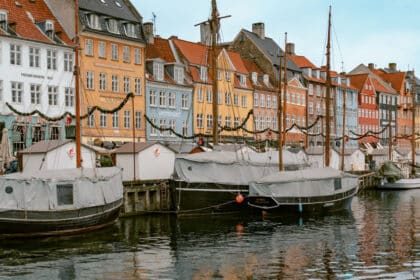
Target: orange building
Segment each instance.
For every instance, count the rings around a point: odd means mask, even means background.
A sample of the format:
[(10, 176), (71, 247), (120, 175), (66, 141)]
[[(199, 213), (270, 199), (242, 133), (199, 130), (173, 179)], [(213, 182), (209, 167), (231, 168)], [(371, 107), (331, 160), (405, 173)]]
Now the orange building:
[(97, 111), (82, 122), (82, 142), (91, 144), (133, 141), (133, 120), (135, 131), (135, 137), (137, 141), (145, 139), (145, 122), (143, 117), (145, 110), (144, 94), (145, 90), (145, 70), (144, 56), (145, 42), (142, 29), (142, 18), (128, 0), (109, 1), (111, 0), (98, 1), (94, 6), (87, 0), (79, 0), (79, 17), (82, 31), (80, 35), (81, 55), (80, 71), (82, 92), (81, 109), (81, 115), (87, 113), (89, 109), (96, 105), (109, 110), (117, 108), (127, 97), (129, 93), (134, 93), (134, 107), (133, 100), (129, 99), (125, 106), (111, 114), (106, 114), (105, 112)]
[[(218, 125), (234, 128), (239, 126), (246, 118), (249, 112), (252, 108), (252, 100), (253, 90), (248, 77), (248, 72), (239, 54), (227, 50), (220, 47), (217, 51), (217, 65), (218, 95)], [(213, 121), (212, 106), (213, 102), (212, 85), (214, 77), (211, 75), (210, 62), (211, 57), (210, 53), (210, 49), (207, 45), (200, 43), (195, 43), (175, 38), (170, 39), (176, 48), (178, 54), (187, 65), (187, 74), (192, 81), (194, 89), (193, 113), (194, 119), (193, 125), (194, 133), (202, 133), (211, 137)], [(220, 140), (224, 140), (231, 141), (237, 138), (253, 137), (242, 130), (235, 131), (224, 131), (220, 133)], [(252, 114), (246, 124), (246, 128), (251, 129), (253, 121)]]

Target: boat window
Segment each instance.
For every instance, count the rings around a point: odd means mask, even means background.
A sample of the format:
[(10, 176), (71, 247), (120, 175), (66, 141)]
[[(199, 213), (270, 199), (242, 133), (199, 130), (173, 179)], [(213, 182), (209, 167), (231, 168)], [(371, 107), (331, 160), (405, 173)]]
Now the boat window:
[(58, 206), (67, 205), (72, 205), (73, 203), (73, 185), (71, 184), (64, 184), (62, 185), (57, 185), (57, 202)]
[(338, 190), (342, 188), (342, 185), (341, 178), (337, 178), (335, 179), (334, 180), (334, 190)]
[(7, 194), (11, 194), (13, 192), (13, 188), (11, 186), (7, 186), (5, 189), (5, 191)]

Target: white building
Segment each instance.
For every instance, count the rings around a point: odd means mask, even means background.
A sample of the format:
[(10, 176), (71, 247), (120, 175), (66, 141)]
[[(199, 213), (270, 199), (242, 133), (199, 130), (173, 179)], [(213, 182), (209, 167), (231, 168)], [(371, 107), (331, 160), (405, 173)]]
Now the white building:
[[(116, 162), (116, 166), (123, 169), (123, 181), (142, 180), (140, 181), (149, 180), (161, 180), (170, 179), (174, 170), (175, 152), (167, 147), (157, 142), (137, 142), (133, 150), (133, 143), (127, 143), (123, 145), (115, 151)], [(134, 169), (135, 171), (135, 177), (134, 174)]]
[[(19, 152), (22, 156), (20, 165), (23, 171), (31, 171), (38, 170), (40, 171), (56, 169), (64, 169), (76, 167), (76, 146), (74, 141), (70, 140), (52, 140), (50, 141), (42, 141), (38, 142), (26, 149)], [(96, 165), (96, 151), (88, 146), (82, 145), (81, 149), (82, 163), (82, 167), (87, 168), (94, 168)]]
[(66, 110), (74, 114), (74, 55), (70, 39), (43, 1), (3, 1), (0, 7), (0, 70), (1, 74), (0, 79), (0, 125), (9, 129), (11, 148), (14, 153), (44, 139), (64, 139), (65, 135), (63, 129), (65, 120), (50, 122), (35, 115), (23, 117), (19, 116), (8, 107), (6, 103), (10, 104), (16, 112), (30, 112), (37, 109), (49, 117), (61, 116)]

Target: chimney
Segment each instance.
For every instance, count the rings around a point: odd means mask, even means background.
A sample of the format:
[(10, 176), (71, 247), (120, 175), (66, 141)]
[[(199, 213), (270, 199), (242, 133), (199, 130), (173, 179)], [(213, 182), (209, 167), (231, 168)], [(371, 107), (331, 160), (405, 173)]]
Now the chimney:
[(200, 38), (201, 38), (200, 42), (205, 45), (210, 46), (211, 44), (211, 35), (210, 24), (207, 22), (205, 22), (200, 24)]
[(368, 67), (370, 70), (374, 70), (375, 68), (375, 67), (374, 63), (370, 63), (369, 62)]
[(389, 68), (392, 72), (396, 72), (397, 70), (397, 64), (395, 63), (389, 63)]
[(293, 43), (287, 43), (286, 48), (286, 53), (289, 55), (295, 55), (295, 44)]
[(253, 23), (252, 28), (252, 32), (256, 34), (260, 39), (265, 39), (265, 28), (264, 23), (260, 22), (258, 23)]
[(146, 39), (146, 42), (149, 44), (154, 44), (154, 30), (153, 23), (151, 22), (147, 22), (143, 24), (144, 31)]

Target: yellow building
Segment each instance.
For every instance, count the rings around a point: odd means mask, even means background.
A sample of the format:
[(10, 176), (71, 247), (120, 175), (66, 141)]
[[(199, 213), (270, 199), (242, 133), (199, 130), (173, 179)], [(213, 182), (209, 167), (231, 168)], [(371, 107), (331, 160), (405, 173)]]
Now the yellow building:
[[(248, 115), (249, 111), (253, 108), (253, 89), (248, 77), (248, 72), (239, 54), (221, 48), (217, 52), (217, 67), (218, 93), (218, 119), (219, 125), (233, 128), (241, 125)], [(195, 134), (203, 133), (212, 137), (213, 114), (212, 109), (213, 99), (212, 88), (213, 78), (211, 75), (210, 62), (210, 48), (203, 44), (190, 42), (174, 38), (172, 40), (179, 54), (184, 60), (188, 62), (188, 72), (193, 83), (194, 91), (193, 112), (194, 120), (193, 125)], [(250, 138), (254, 135), (247, 134), (242, 130), (235, 131), (223, 131), (220, 135), (221, 140), (231, 140), (244, 137)], [(252, 130), (253, 128), (253, 117), (251, 115), (246, 124), (246, 128)]]
[(118, 108), (130, 93), (134, 93), (134, 107), (132, 98), (119, 110), (109, 114), (98, 110), (88, 118), (82, 121), (82, 142), (87, 143), (118, 142), (133, 141), (133, 120), (136, 141), (143, 140), (145, 136), (145, 121), (143, 117), (145, 110), (145, 66), (144, 59), (145, 41), (143, 37), (141, 17), (128, 0), (111, 1), (109, 0), (99, 1), (93, 6), (89, 0), (79, 0), (79, 17), (81, 25), (80, 43), (81, 49), (80, 60), (81, 92), (81, 115), (86, 114), (90, 108), (97, 106), (109, 110)]

